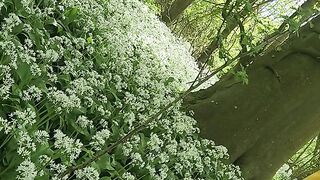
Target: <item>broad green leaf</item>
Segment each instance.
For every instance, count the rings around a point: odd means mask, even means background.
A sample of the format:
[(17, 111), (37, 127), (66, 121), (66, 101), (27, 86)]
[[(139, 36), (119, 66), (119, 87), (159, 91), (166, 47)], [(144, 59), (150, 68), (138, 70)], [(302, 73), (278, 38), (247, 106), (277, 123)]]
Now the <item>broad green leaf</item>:
[(104, 155), (100, 157), (98, 161), (96, 161), (96, 163), (101, 170), (115, 170), (114, 167), (112, 167), (110, 159), (110, 155), (108, 154), (104, 154)]
[(20, 62), (22, 63), (19, 63), (17, 71), (16, 71), (19, 76), (20, 80), (20, 82), (19, 87), (21, 88), (30, 83), (30, 82), (32, 78), (31, 70), (30, 69), (30, 65), (26, 63)]

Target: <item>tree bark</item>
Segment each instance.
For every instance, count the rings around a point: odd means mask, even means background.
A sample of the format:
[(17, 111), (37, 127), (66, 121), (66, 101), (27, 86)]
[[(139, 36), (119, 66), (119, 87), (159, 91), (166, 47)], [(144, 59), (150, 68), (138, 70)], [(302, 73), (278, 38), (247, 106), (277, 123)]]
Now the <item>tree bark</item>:
[(284, 44), (281, 51), (272, 51), (264, 55), (255, 57), (253, 63), (248, 66), (247, 71), (249, 79), (249, 84), (245, 85), (238, 81), (230, 74), (222, 77), (220, 81), (207, 89), (193, 93), (185, 99), (185, 104), (187, 108), (194, 111), (194, 117), (198, 122), (203, 137), (212, 139), (218, 144), (223, 144), (229, 149), (230, 157), (230, 162), (240, 166), (244, 175), (245, 179), (254, 180), (270, 180), (273, 176), (278, 168), (309, 140), (319, 134), (320, 128), (320, 36), (320, 15), (312, 20), (313, 28), (308, 24), (301, 28), (298, 36), (295, 34), (290, 36)]
[(163, 21), (168, 24), (177, 19), (179, 15), (181, 15), (188, 6), (191, 5), (194, 0), (175, 0), (169, 8), (164, 10), (162, 13), (162, 21)]

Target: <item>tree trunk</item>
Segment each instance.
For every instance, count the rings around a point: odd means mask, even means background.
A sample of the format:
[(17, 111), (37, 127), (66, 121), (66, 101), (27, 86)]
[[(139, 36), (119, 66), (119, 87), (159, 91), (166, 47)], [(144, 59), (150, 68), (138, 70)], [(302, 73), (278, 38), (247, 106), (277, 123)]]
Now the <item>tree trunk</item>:
[(312, 28), (308, 23), (301, 29), (298, 35), (292, 35), (284, 44), (280, 52), (273, 51), (261, 56), (258, 56), (253, 59), (253, 63), (248, 66), (247, 71), (249, 79), (249, 84), (245, 85), (238, 81), (231, 75), (226, 75), (217, 83), (207, 89), (193, 93), (184, 100), (187, 108), (194, 111), (194, 117), (198, 122), (203, 137), (212, 139), (218, 144), (223, 144), (229, 149), (230, 157), (230, 162), (240, 166), (244, 175), (245, 179), (256, 180), (270, 180), (278, 168), (309, 140), (317, 135), (320, 130), (320, 15), (312, 20)]
[(180, 14), (182, 14), (185, 9), (190, 5), (191, 5), (194, 0), (175, 0), (169, 8), (164, 10), (162, 14), (162, 21), (163, 21), (168, 24), (169, 23), (170, 23), (176, 19), (177, 19)]

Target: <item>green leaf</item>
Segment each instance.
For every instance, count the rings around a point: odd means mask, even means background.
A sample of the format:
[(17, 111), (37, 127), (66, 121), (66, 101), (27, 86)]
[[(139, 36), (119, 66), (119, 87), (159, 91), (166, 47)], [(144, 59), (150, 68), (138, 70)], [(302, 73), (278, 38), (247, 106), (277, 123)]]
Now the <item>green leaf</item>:
[(17, 171), (16, 172), (15, 168), (11, 168), (9, 169), (4, 173), (2, 174), (1, 172), (1, 179), (5, 179), (10, 180), (11, 179), (13, 179), (11, 180), (16, 179)]
[(165, 84), (166, 86), (171, 83), (175, 81), (174, 77), (169, 77), (165, 82)]
[(73, 121), (71, 119), (71, 123), (70, 123), (73, 128), (78, 132), (86, 136), (86, 137), (90, 137), (90, 135), (87, 129), (84, 129), (79, 126)]
[(39, 156), (46, 154), (47, 155), (53, 155), (54, 153), (54, 151), (50, 149), (49, 145), (47, 144), (42, 144), (44, 145), (40, 145), (40, 147), (38, 147), (36, 151), (32, 154), (31, 158), (34, 160), (37, 160)]
[(99, 174), (101, 173), (101, 169), (99, 167), (96, 162), (92, 162), (91, 164), (91, 168), (92, 167), (97, 170)]
[(102, 63), (103, 64), (106, 60), (100, 53), (95, 53), (94, 58), (95, 61), (97, 66), (100, 67)]
[(248, 85), (249, 81), (248, 76), (244, 67), (242, 66), (241, 65), (241, 70), (236, 72), (233, 72), (234, 76), (235, 74), (235, 78), (237, 81), (241, 81), (243, 84)]
[(17, 73), (21, 81), (20, 82), (19, 87), (21, 88), (26, 85), (29, 84), (32, 78), (32, 75), (30, 69), (30, 65), (26, 63), (20, 63), (18, 66)]
[(252, 12), (253, 10), (251, 3), (248, 1), (246, 1), (245, 8), (246, 11), (248, 12)]
[(50, 179), (49, 175), (45, 174), (45, 175), (39, 177), (38, 175), (35, 179), (36, 180), (49, 180)]
[(49, 17), (45, 22), (46, 25), (52, 25), (58, 27), (59, 24), (57, 22), (55, 18), (51, 17)]
[(32, 18), (31, 24), (32, 28), (43, 29), (44, 29), (44, 22), (42, 22), (42, 21), (39, 17), (35, 16), (30, 17)]
[(64, 24), (67, 25), (74, 21), (74, 20), (78, 18), (79, 9), (75, 7), (73, 8), (72, 8), (66, 11), (64, 15), (65, 15), (66, 19), (64, 20)]
[(86, 137), (90, 137), (90, 135), (87, 129), (81, 128), (77, 123), (76, 125), (75, 118), (76, 120), (76, 115), (74, 114), (70, 114), (67, 116), (68, 122), (77, 132), (82, 134), (86, 136)]
[(100, 178), (100, 180), (111, 180), (111, 177), (109, 177), (105, 176), (105, 177)]
[(15, 34), (20, 34), (23, 30), (23, 26), (24, 28), (23, 24), (20, 24), (16, 26), (12, 29), (12, 33)]
[(18, 96), (22, 95), (22, 92), (19, 86), (15, 84), (12, 86), (12, 95), (20, 97)]
[(86, 114), (87, 110), (85, 107), (83, 107), (75, 109), (71, 112), (74, 113), (76, 115)]
[(93, 42), (93, 38), (91, 36), (87, 38), (87, 42), (88, 44), (92, 44)]
[(41, 36), (42, 38), (41, 34), (38, 29), (32, 28), (34, 29), (30, 32), (28, 32), (28, 35), (29, 37), (33, 42), (36, 46), (37, 47), (40, 49), (41, 47)]
[(100, 157), (98, 161), (96, 161), (96, 163), (101, 170), (111, 170), (109, 171), (115, 170), (114, 167), (112, 167), (110, 159), (110, 155), (108, 154), (104, 154), (104, 155)]

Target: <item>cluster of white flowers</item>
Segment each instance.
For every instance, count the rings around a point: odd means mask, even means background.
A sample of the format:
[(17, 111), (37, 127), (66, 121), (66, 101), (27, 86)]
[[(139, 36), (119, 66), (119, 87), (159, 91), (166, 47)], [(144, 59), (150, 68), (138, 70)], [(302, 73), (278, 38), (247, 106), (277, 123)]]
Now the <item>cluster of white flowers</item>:
[(25, 159), (17, 168), (17, 170), (16, 171), (20, 174), (17, 177), (18, 180), (34, 180), (36, 177), (38, 173), (35, 165), (30, 159)]
[(292, 175), (292, 170), (288, 164), (284, 164), (276, 173), (274, 177), (273, 178), (273, 179), (278, 180), (295, 180), (291, 177)]
[(20, 131), (18, 135), (18, 151), (17, 149), (18, 154), (19, 154), (26, 157), (30, 155), (31, 153), (32, 152), (36, 150), (36, 146), (32, 139), (27, 132), (21, 131)]
[(153, 150), (158, 152), (158, 150), (159, 152), (162, 145), (163, 145), (163, 141), (160, 139), (159, 138), (157, 134), (153, 134), (153, 132), (150, 137), (150, 139), (147, 144), (148, 144), (150, 150)]
[(38, 130), (36, 131), (34, 137), (35, 135), (35, 140), (36, 142), (41, 144), (45, 144), (47, 143), (49, 139), (49, 135), (47, 131), (42, 130)]
[(83, 145), (80, 141), (79, 139), (75, 140), (71, 138), (66, 136), (64, 133), (59, 130), (55, 130), (54, 139), (55, 137), (54, 147), (60, 150), (67, 155), (70, 160), (70, 162), (73, 162), (79, 155), (81, 151), (81, 148)]
[[(0, 65), (0, 75), (2, 83), (0, 85), (0, 98), (3, 99), (7, 99), (9, 96), (9, 94), (13, 84), (14, 84), (14, 79), (10, 76), (12, 76), (10, 72), (11, 70), (9, 66), (5, 65)], [(0, 45), (1, 47), (1, 43), (0, 41)]]
[(33, 99), (36, 101), (40, 101), (41, 97), (42, 97), (42, 93), (41, 89), (40, 89), (37, 87), (33, 85), (32, 86), (28, 88), (29, 89), (23, 91), (23, 95), (22, 99), (26, 101), (29, 101)]
[(134, 166), (138, 166), (143, 167), (144, 165), (144, 161), (142, 159), (141, 154), (140, 154), (136, 152), (136, 153), (131, 154), (132, 164)]
[(95, 150), (101, 150), (101, 148), (102, 148), (104, 144), (105, 146), (105, 141), (109, 138), (110, 134), (110, 131), (107, 129), (103, 129), (99, 131), (94, 135), (93, 134), (92, 141), (90, 143)]
[(26, 126), (32, 126), (35, 122), (36, 124), (36, 113), (30, 108), (28, 108), (24, 111), (16, 111), (10, 114), (9, 116), (11, 117), (12, 121), (16, 121), (19, 123), (17, 123), (19, 128), (22, 128)]
[[(94, 156), (96, 152), (113, 143), (163, 108), (189, 87), (186, 83), (192, 81), (197, 74), (197, 67), (189, 51), (190, 46), (181, 40), (177, 39), (163, 23), (139, 0), (78, 0), (58, 1), (54, 0), (40, 1), (36, 7), (30, 0), (16, 1), (18, 10), (8, 6), (0, 32), (1, 63), (0, 68), (0, 101), (5, 100), (0, 119), (0, 131), (4, 131), (10, 142), (4, 145), (10, 148), (15, 143), (18, 155), (25, 160), (17, 167), (18, 179), (34, 179), (35, 177), (48, 176), (52, 179), (59, 179), (59, 175), (69, 168)], [(89, 166), (74, 172), (77, 179), (98, 179), (107, 173), (111, 178), (138, 179), (144, 177), (148, 179), (207, 179), (211, 177), (218, 179), (228, 178), (233, 179), (240, 179), (240, 170), (232, 165), (225, 165), (222, 160), (227, 157), (226, 149), (215, 145), (212, 141), (200, 139), (196, 125), (196, 121), (180, 110), (181, 102), (178, 103), (139, 133), (135, 135), (126, 142), (115, 148), (114, 153)], [(112, 169), (120, 173), (107, 172)], [(67, 175), (61, 179), (68, 179)]]
[(80, 115), (77, 120), (76, 122), (80, 127), (84, 129), (89, 128), (93, 128), (94, 126), (93, 127), (93, 122), (86, 117), (87, 116)]
[(17, 14), (11, 13), (7, 16), (9, 16), (7, 19), (6, 17), (4, 21), (6, 22), (2, 25), (2, 29), (5, 29), (6, 31), (10, 32), (14, 29), (13, 28), (17, 26), (21, 23), (22, 23), (22, 22), (19, 17), (20, 16), (15, 15)]
[(77, 179), (92, 180), (98, 180), (99, 178), (99, 174), (96, 169), (95, 169), (92, 167), (85, 167), (85, 168), (78, 170), (75, 171), (75, 172)]
[(53, 175), (52, 179), (55, 180), (67, 180), (68, 178), (68, 176), (64, 176), (63, 178), (58, 177), (58, 175), (62, 173), (67, 170), (67, 166), (62, 164), (56, 163), (49, 158), (45, 158), (45, 160), (48, 160), (48, 162), (44, 162), (47, 164), (49, 161), (49, 165), (50, 169), (49, 170)]
[(68, 94), (78, 94), (80, 96), (90, 96), (88, 97), (92, 96), (93, 92), (93, 87), (91, 87), (89, 81), (87, 81), (87, 80), (83, 78), (78, 78), (80, 79), (77, 79), (71, 82), (70, 84), (72, 88), (73, 89), (67, 89)]
[(4, 129), (4, 133), (7, 134), (8, 134), (14, 130), (16, 126), (16, 121), (8, 121), (8, 120), (1, 117), (0, 120), (0, 130)]
[(123, 179), (126, 180), (135, 180), (136, 178), (129, 172), (125, 172), (122, 176)]
[(80, 103), (81, 100), (74, 94), (67, 95), (62, 91), (55, 88), (50, 88), (52, 89), (49, 89), (48, 95), (53, 103), (57, 106), (57, 112), (60, 112), (64, 110), (68, 112), (76, 108), (81, 108)]

